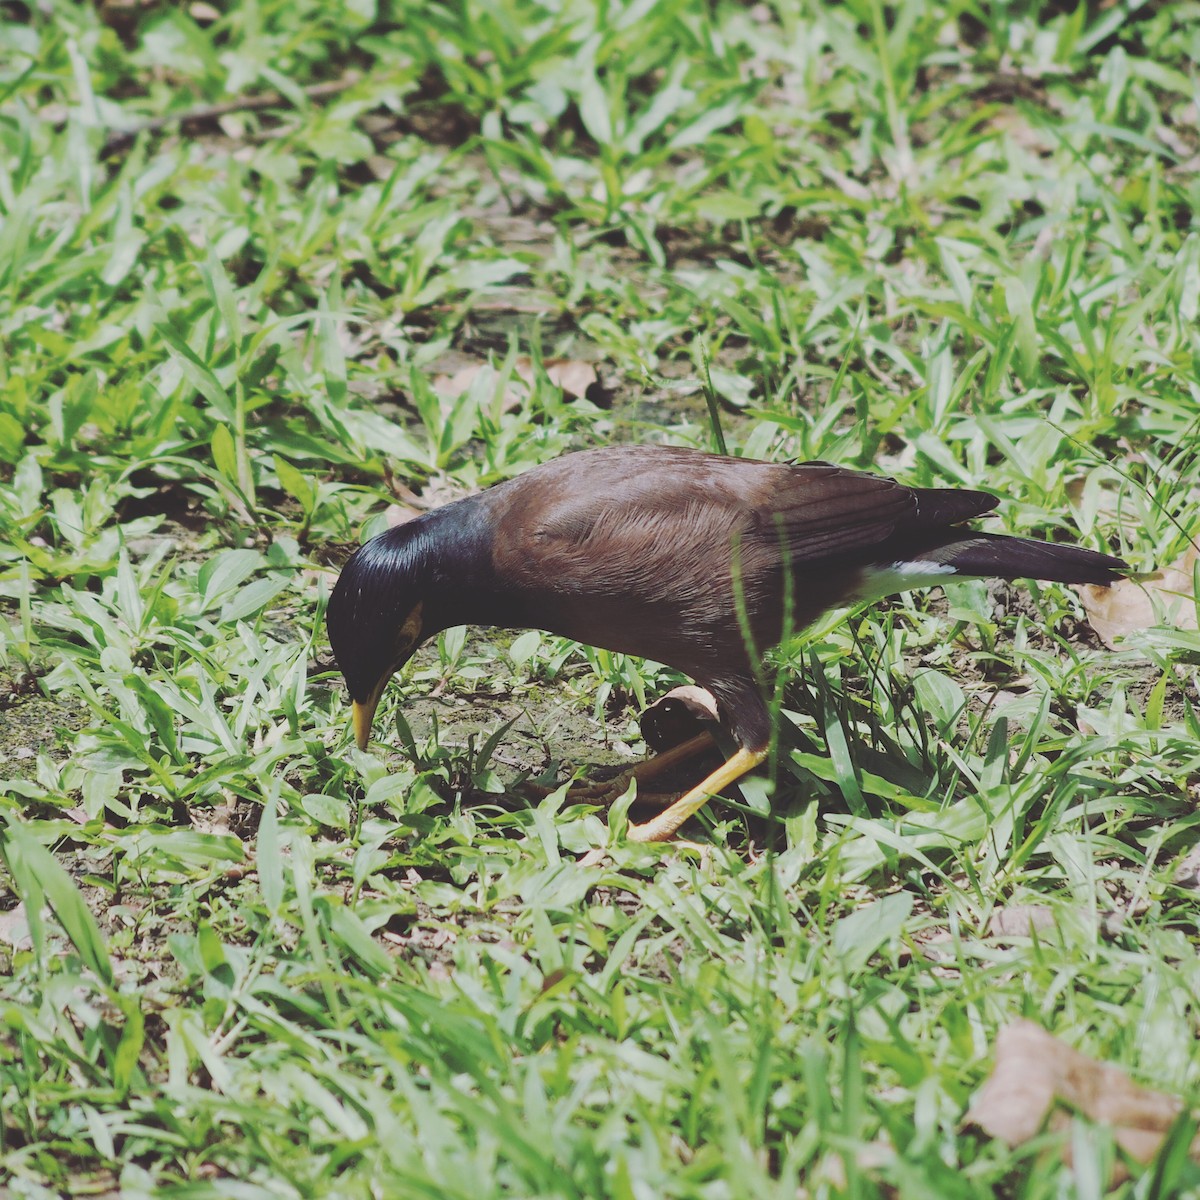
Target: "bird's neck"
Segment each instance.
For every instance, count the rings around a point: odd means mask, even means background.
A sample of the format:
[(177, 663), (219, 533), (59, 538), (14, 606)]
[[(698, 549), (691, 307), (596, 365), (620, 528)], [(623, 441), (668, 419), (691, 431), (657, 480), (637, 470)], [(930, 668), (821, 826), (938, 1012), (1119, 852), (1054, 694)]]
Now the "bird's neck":
[(488, 508), (489, 493), (485, 492), (431, 511), (418, 519), (427, 538), (427, 575), (425, 613), (428, 632), (458, 625), (509, 625), (519, 618), (496, 579), (492, 549), (494, 524)]

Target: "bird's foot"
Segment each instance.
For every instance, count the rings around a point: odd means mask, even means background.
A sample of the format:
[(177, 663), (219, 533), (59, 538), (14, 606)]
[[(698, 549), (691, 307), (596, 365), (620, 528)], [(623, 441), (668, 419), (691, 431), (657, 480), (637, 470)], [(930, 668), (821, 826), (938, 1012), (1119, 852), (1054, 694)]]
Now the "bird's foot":
[[(637, 800), (640, 804), (659, 802), (662, 807), (674, 801), (675, 793), (654, 793), (643, 790), (643, 784), (712, 748), (714, 743), (711, 735), (706, 732), (630, 767), (610, 779), (572, 784), (567, 793), (567, 802), (610, 806), (626, 794), (631, 783), (636, 780), (639, 787)], [(559, 789), (527, 782), (521, 786), (535, 798), (542, 799)]]
[[(567, 790), (565, 804), (584, 804), (610, 808), (625, 796), (635, 778), (630, 769), (614, 777), (606, 780), (571, 785)], [(650, 792), (639, 789), (634, 799), (634, 804), (653, 806), (661, 809), (668, 807), (678, 798), (679, 792)], [(543, 799), (560, 789), (543, 785), (526, 783), (522, 788), (535, 799)]]
[[(768, 752), (767, 747), (751, 750), (743, 747), (696, 786), (677, 798), (641, 791), (641, 783), (713, 746), (711, 735), (704, 733), (672, 749), (636, 765), (612, 780), (574, 786), (567, 791), (567, 801), (611, 805), (626, 795), (631, 784), (636, 783), (639, 790), (636, 798), (639, 802), (658, 801), (664, 805), (663, 810), (643, 823), (629, 825), (627, 835), (630, 841), (646, 843), (670, 841), (682, 824), (711, 798), (764, 760)], [(584, 865), (592, 865), (600, 860), (592, 854), (585, 856)], [(543, 798), (553, 790), (536, 785)]]
[(636, 842), (656, 842), (670, 840), (684, 822), (706, 804), (710, 798), (754, 768), (767, 757), (767, 748), (749, 750), (743, 747), (698, 785), (686, 793), (663, 811), (644, 823), (629, 826), (627, 838)]

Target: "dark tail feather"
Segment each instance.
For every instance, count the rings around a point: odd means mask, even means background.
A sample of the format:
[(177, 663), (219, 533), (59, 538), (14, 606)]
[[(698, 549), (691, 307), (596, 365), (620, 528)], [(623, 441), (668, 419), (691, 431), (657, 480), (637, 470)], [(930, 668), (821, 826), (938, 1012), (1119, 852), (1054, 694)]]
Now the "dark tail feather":
[(999, 534), (973, 533), (948, 541), (939, 547), (916, 555), (951, 566), (959, 573), (965, 575), (1011, 579), (1025, 578), (1070, 583), (1110, 584), (1130, 569), (1122, 559), (1079, 547)]
[(914, 525), (936, 528), (956, 524), (982, 516), (998, 506), (999, 498), (989, 493), (971, 490), (938, 488), (934, 489), (920, 488), (912, 490), (916, 498), (917, 508)]

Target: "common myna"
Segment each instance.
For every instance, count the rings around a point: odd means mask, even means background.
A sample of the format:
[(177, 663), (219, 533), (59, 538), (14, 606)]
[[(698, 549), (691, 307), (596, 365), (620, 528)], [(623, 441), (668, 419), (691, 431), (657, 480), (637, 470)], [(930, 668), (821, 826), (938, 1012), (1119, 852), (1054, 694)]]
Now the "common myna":
[(368, 744), (373, 716), (385, 686), (421, 643), (448, 627), (464, 624), (540, 629), (602, 648), (653, 659), (684, 672), (711, 692), (739, 748), (727, 762), (657, 816), (629, 830), (636, 841), (666, 840), (711, 797), (765, 759), (770, 737), (770, 715), (757, 681), (762, 653), (831, 609), (961, 577), (1033, 578), (1071, 583), (1108, 584), (1127, 568), (1119, 558), (1072, 546), (976, 531), (961, 524), (994, 509), (998, 498), (981, 491), (911, 488), (888, 478), (819, 462), (785, 464), (714, 455), (681, 448), (623, 445), (568, 454), (473, 496), (440, 507), (370, 540), (346, 563), (327, 607), (328, 634), (351, 695), (355, 736), (360, 749)]

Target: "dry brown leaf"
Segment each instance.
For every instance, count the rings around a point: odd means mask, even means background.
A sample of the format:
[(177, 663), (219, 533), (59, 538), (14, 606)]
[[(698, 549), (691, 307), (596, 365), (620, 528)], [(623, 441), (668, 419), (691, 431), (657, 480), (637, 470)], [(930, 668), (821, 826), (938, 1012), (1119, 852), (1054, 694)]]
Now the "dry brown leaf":
[(464, 366), (450, 374), (438, 374), (432, 378), (432, 387), (439, 396), (446, 399), (455, 399), (468, 390), (474, 380), (483, 369), (492, 369), (485, 361)]
[(642, 714), (639, 722), (642, 735), (648, 746), (657, 753), (682, 743), (702, 732), (712, 723), (720, 720), (715, 699), (709, 691), (694, 685), (682, 685), (671, 690), (648, 707)]
[(1053, 911), (1050, 907), (1042, 905), (1013, 905), (993, 910), (990, 918), (988, 930), (990, 936), (1001, 938), (1025, 937), (1055, 928), (1056, 923)]
[(826, 1183), (838, 1191), (846, 1191), (850, 1185), (846, 1165), (846, 1156), (851, 1155), (857, 1169), (870, 1175), (874, 1183), (882, 1188), (882, 1194), (888, 1197), (896, 1195), (898, 1191), (877, 1177), (881, 1171), (895, 1162), (897, 1152), (885, 1137), (872, 1142), (859, 1144), (839, 1151), (828, 1151), (817, 1163), (809, 1182), (815, 1184)]
[(27, 950), (32, 948), (32, 944), (26, 911), (23, 903), (18, 903), (15, 907), (0, 914), (0, 942), (8, 945), (16, 950)]
[[(576, 359), (543, 359), (542, 366), (548, 381), (561, 388), (567, 400), (585, 398), (590, 388), (598, 383), (598, 375), (593, 364)], [(439, 396), (448, 401), (455, 400), (469, 389), (482, 371), (496, 374), (495, 368), (487, 362), (475, 362), (463, 366), (450, 375), (442, 374), (433, 378), (433, 387)], [(533, 360), (526, 355), (514, 359), (513, 367), (515, 378), (505, 389), (501, 408), (505, 412), (511, 412), (520, 405), (534, 381), (535, 375)], [(514, 383), (525, 384), (526, 388), (514, 387)]]
[[(1029, 1020), (1020, 1020), (1003, 1029), (996, 1040), (994, 1069), (964, 1120), (1013, 1147), (1032, 1139), (1048, 1121), (1051, 1128), (1060, 1128), (1070, 1120), (1068, 1113), (1054, 1110), (1060, 1101), (1094, 1122), (1111, 1126), (1116, 1142), (1132, 1157), (1143, 1164), (1151, 1160), (1183, 1107), (1180, 1098), (1140, 1087), (1120, 1067), (1095, 1060), (1071, 1048)], [(1191, 1144), (1192, 1158), (1200, 1158), (1200, 1137)]]
[(989, 122), (994, 130), (1009, 137), (1016, 146), (1023, 150), (1036, 154), (1048, 154), (1055, 148), (1052, 140), (1038, 125), (1033, 123), (1025, 117), (1021, 109), (1015, 106), (1006, 105), (999, 108)]
[[(565, 400), (579, 400), (588, 394), (588, 390), (600, 382), (594, 365), (577, 359), (542, 359), (542, 368), (546, 373), (546, 377), (557, 388), (562, 388)], [(471, 387), (482, 370), (496, 374), (496, 369), (488, 362), (469, 362), (451, 374), (441, 374), (433, 377), (433, 390), (445, 400), (455, 400)], [(532, 385), (534, 378), (533, 360), (526, 354), (512, 361), (512, 370), (521, 384)], [(503, 410), (507, 413), (519, 407), (526, 392), (510, 383), (504, 390)]]
[(386, 508), (384, 515), (388, 528), (393, 528), (406, 523), (421, 515), (423, 511), (408, 505), (393, 503)]
[(300, 569), (299, 578), (309, 592), (317, 592), (323, 585), (327, 592), (333, 588), (339, 573), (335, 568), (327, 567), (308, 567)]
[[(550, 381), (562, 389), (565, 398), (572, 399), (586, 398), (589, 389), (598, 383), (598, 376), (594, 366), (587, 362), (577, 360), (557, 359), (549, 359), (544, 361), (545, 372)], [(518, 360), (517, 369), (523, 378), (532, 381), (532, 363), (528, 366), (529, 374), (525, 373), (522, 363), (529, 360)]]
[(1160, 623), (1183, 629), (1197, 629), (1193, 570), (1200, 550), (1194, 543), (1176, 562), (1150, 575), (1133, 579), (1122, 579), (1107, 587), (1083, 585), (1079, 590), (1089, 623), (1107, 647), (1116, 650), (1118, 640), (1135, 631), (1151, 628)]
[[(451, 375), (439, 375), (434, 377), (432, 384), (434, 391), (445, 401), (453, 401), (469, 390), (478, 376), (483, 372), (487, 372), (492, 376), (496, 375), (495, 368), (486, 362), (476, 362), (461, 367)], [(524, 393), (510, 384), (505, 388), (501, 404), (502, 412), (510, 413), (520, 406)]]
[(1200, 890), (1200, 842), (1191, 848), (1177, 866), (1173, 881), (1177, 886), (1193, 890)]

